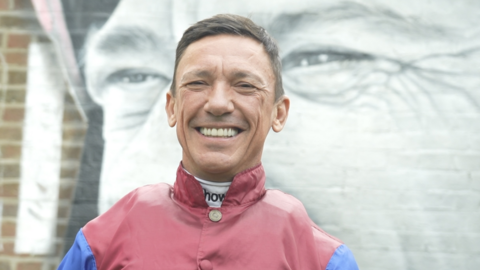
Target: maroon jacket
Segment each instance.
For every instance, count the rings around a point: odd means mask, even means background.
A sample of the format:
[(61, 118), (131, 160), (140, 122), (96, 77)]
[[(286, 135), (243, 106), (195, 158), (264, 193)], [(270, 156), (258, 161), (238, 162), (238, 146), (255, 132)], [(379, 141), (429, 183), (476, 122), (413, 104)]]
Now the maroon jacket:
[(93, 259), (97, 269), (200, 269), (204, 270), (219, 269), (233, 270), (238, 269), (326, 269), (333, 254), (342, 243), (319, 228), (310, 220), (301, 202), (289, 195), (277, 190), (264, 190), (265, 174), (262, 166), (259, 165), (236, 175), (220, 208), (212, 208), (206, 204), (202, 188), (196, 179), (184, 171), (180, 165), (177, 171), (177, 178), (173, 188), (167, 184), (160, 183), (139, 188), (127, 195), (112, 207), (109, 211), (88, 223), (82, 230), (93, 255)]

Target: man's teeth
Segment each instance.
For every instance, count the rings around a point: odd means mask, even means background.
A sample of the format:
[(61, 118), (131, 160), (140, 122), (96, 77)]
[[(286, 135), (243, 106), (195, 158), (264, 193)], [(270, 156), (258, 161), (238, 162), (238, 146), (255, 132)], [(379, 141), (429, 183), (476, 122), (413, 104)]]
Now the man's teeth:
[(206, 136), (215, 137), (232, 137), (238, 134), (238, 130), (234, 128), (209, 128), (200, 128), (200, 133)]

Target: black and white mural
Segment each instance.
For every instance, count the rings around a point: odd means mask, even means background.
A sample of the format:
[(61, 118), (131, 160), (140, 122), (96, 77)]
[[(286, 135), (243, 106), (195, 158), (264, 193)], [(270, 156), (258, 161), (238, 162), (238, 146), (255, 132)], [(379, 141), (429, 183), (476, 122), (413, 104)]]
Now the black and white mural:
[(166, 123), (165, 96), (172, 79), (176, 44), (187, 27), (197, 21), (221, 13), (232, 13), (246, 16), (262, 26), (277, 39), (281, 52), (285, 92), (291, 99), (290, 117), (283, 132), (269, 134), (263, 157), (269, 188), (276, 188), (292, 194), (303, 202), (313, 220), (328, 232), (340, 238), (352, 249), (361, 269), (480, 269), (480, 25), (480, 1), (450, 0), (355, 0), (349, 1), (327, 0), (248, 0), (238, 1), (196, 0), (90, 0), (34, 1), (37, 14), (45, 30), (55, 42), (58, 57), (79, 107), (89, 124), (66, 240), (67, 249), (79, 228), (89, 220), (108, 209), (120, 198), (138, 186), (159, 182), (173, 183), (176, 169), (181, 159), (181, 150), (174, 131)]

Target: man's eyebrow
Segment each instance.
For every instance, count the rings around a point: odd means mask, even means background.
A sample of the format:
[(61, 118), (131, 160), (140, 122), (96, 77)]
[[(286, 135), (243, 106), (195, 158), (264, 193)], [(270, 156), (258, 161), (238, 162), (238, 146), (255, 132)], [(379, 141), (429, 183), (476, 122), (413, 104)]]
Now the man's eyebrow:
[(369, 7), (360, 3), (348, 2), (342, 2), (342, 3), (326, 8), (319, 9), (314, 12), (290, 13), (283, 13), (276, 16), (266, 27), (269, 32), (274, 36), (280, 36), (294, 32), (298, 28), (307, 25), (316, 23), (338, 23), (363, 18), (367, 24), (372, 27), (372, 31), (377, 31), (385, 33), (386, 35), (401, 34), (414, 37), (443, 38), (447, 35), (455, 35), (454, 31), (441, 26), (426, 22), (416, 17), (406, 17), (386, 7), (381, 6)]
[[(208, 78), (213, 76), (212, 72), (211, 72), (207, 70), (193, 70), (187, 72), (181, 77), (180, 81), (182, 81), (186, 78), (190, 76), (192, 76), (202, 78)], [(236, 79), (249, 78), (251, 78), (259, 82), (264, 83), (260, 76), (258, 76), (255, 74), (249, 72), (239, 71), (235, 71), (232, 73), (232, 77)]]
[(189, 72), (184, 73), (180, 79), (181, 82), (183, 82), (186, 78), (191, 77), (208, 78), (213, 76), (211, 72), (207, 70), (200, 70), (194, 69), (196, 70), (187, 71)]
[(121, 26), (123, 27), (118, 27), (99, 37), (99, 39), (95, 42), (94, 47), (97, 51), (107, 54), (114, 54), (123, 51), (135, 51), (154, 50), (159, 48), (162, 43), (162, 39), (158, 35), (151, 31), (140, 27), (130, 26)]
[(234, 78), (239, 79), (247, 78), (251, 78), (259, 82), (264, 83), (264, 82), (261, 77), (256, 75), (256, 74), (248, 72), (240, 71), (235, 71), (232, 75)]

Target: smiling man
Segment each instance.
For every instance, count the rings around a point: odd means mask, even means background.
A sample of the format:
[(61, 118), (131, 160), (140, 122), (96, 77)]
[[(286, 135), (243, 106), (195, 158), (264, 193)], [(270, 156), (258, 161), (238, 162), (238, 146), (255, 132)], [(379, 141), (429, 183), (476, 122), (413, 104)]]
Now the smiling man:
[(177, 171), (177, 177), (174, 187), (164, 184), (149, 185), (135, 190), (122, 199), (104, 214), (90, 222), (78, 233), (76, 241), (60, 265), (60, 269), (299, 269), (359, 269), (350, 250), (338, 240), (324, 232), (311, 221), (301, 203), (291, 196), (276, 190), (265, 190), (265, 174), (261, 161), (264, 143), (270, 128), (279, 133), (286, 123), (290, 102), (283, 92), (281, 76), (281, 64), (276, 43), (263, 28), (244, 17), (233, 15), (218, 15), (199, 22), (187, 29), (178, 45), (172, 86), (167, 95), (166, 111), (169, 125), (176, 128), (177, 136), (182, 148), (182, 162)]

